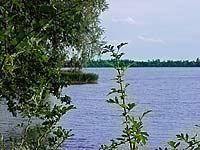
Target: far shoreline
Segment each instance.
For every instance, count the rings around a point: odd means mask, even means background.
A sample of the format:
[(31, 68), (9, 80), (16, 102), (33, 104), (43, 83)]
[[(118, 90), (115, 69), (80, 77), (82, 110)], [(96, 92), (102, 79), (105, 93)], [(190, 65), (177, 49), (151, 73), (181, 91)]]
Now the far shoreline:
[[(200, 59), (198, 58), (195, 60), (166, 60), (162, 61), (159, 59), (144, 61), (142, 61), (126, 60), (127, 59), (121, 60), (121, 66), (128, 66), (129, 68), (134, 67), (200, 67)], [(113, 65), (115, 62), (115, 61), (111, 59), (112, 60), (92, 60), (88, 62), (86, 66), (87, 68), (91, 68), (96, 67), (96, 68), (103, 67), (112, 67), (112, 63)]]

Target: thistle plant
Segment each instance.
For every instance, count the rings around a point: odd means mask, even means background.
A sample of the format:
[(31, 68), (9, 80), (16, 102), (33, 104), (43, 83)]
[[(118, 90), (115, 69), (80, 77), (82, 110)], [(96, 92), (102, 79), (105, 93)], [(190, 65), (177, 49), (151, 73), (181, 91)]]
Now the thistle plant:
[(129, 102), (127, 99), (127, 89), (129, 85), (128, 83), (125, 83), (124, 78), (125, 72), (128, 67), (129, 66), (123, 66), (121, 63), (121, 59), (124, 54), (120, 52), (120, 50), (123, 46), (127, 44), (128, 43), (122, 43), (116, 47), (118, 48), (116, 50), (115, 47), (111, 45), (105, 46), (104, 51), (101, 53), (110, 53), (114, 60), (113, 68), (117, 71), (117, 75), (115, 79), (116, 82), (118, 86), (117, 88), (112, 88), (108, 95), (114, 95), (114, 97), (107, 100), (108, 103), (113, 104), (114, 104), (120, 107), (122, 111), (123, 123), (124, 127), (122, 131), (122, 135), (114, 140), (112, 139), (110, 145), (101, 145), (99, 149), (102, 150), (114, 150), (119, 148), (119, 146), (128, 146), (130, 150), (137, 150), (139, 146), (141, 146), (145, 145), (147, 141), (149, 136), (147, 132), (143, 131), (143, 122), (142, 120), (144, 116), (150, 112), (151, 111), (144, 112), (141, 116), (137, 116), (130, 112), (135, 108), (136, 104), (133, 102)]

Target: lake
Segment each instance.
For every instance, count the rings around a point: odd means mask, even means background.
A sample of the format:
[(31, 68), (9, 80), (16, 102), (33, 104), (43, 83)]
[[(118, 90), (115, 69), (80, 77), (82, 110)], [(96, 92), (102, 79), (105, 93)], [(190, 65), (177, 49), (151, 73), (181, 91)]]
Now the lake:
[[(164, 147), (168, 141), (175, 139), (175, 135), (181, 132), (187, 132), (192, 133), (198, 130), (194, 125), (200, 123), (200, 93), (200, 68), (129, 68), (125, 76), (126, 80), (130, 85), (128, 89), (128, 96), (129, 100), (135, 102), (137, 105), (134, 114), (140, 114), (144, 111), (149, 110), (153, 110), (144, 120), (144, 129), (150, 134), (147, 146), (143, 149), (154, 149), (160, 146)], [(67, 150), (96, 150), (102, 144), (108, 144), (110, 139), (112, 139), (121, 135), (121, 129), (122, 125), (120, 116), (121, 112), (119, 108), (105, 102), (108, 97), (106, 96), (110, 89), (111, 88), (116, 86), (115, 82), (113, 79), (116, 74), (115, 70), (110, 68), (86, 69), (86, 71), (99, 74), (98, 84), (74, 85), (63, 90), (63, 94), (67, 94), (72, 97), (73, 104), (78, 108), (72, 111), (65, 116), (60, 123), (60, 124), (69, 129), (73, 129), (75, 136), (68, 141), (62, 147)]]
[[(193, 125), (200, 124), (200, 93), (200, 68), (129, 68), (126, 73), (125, 79), (130, 85), (128, 89), (128, 99), (138, 104), (133, 113), (137, 115), (142, 113), (144, 111), (151, 110), (153, 111), (144, 118), (144, 130), (150, 134), (148, 144), (143, 149), (149, 150), (157, 148), (160, 146), (164, 147), (168, 141), (175, 139), (175, 135), (181, 132), (187, 132), (192, 133), (199, 130)], [(86, 69), (85, 71), (99, 74), (98, 84), (74, 85), (63, 89), (63, 94), (66, 94), (72, 97), (72, 103), (78, 108), (71, 111), (63, 117), (59, 124), (68, 129), (72, 129), (75, 135), (70, 139), (64, 143), (62, 148), (65, 150), (97, 150), (101, 144), (110, 144), (109, 140), (118, 137), (121, 133), (122, 124), (121, 111), (119, 108), (114, 105), (106, 103), (107, 95), (111, 88), (117, 86), (113, 79), (116, 74), (116, 70), (109, 68), (95, 68), (91, 69)], [(13, 127), (18, 119), (13, 119), (10, 114), (6, 112), (5, 104), (1, 101), (0, 110), (0, 132), (10, 135), (15, 134), (15, 128)]]

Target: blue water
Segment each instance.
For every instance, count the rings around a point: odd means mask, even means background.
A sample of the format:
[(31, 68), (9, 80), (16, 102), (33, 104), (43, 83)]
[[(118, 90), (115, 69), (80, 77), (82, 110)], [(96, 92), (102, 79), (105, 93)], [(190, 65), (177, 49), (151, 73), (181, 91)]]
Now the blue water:
[[(135, 102), (137, 106), (134, 112), (135, 115), (140, 114), (144, 111), (149, 110), (153, 110), (144, 120), (144, 130), (150, 134), (147, 146), (139, 149), (143, 149), (148, 150), (166, 146), (167, 141), (175, 139), (176, 133), (185, 132), (193, 133), (199, 130), (193, 125), (200, 124), (200, 68), (131, 68), (127, 70), (125, 78), (130, 85), (128, 89), (128, 97), (129, 101)], [(68, 129), (72, 129), (75, 135), (70, 139), (64, 143), (62, 149), (67, 150), (97, 150), (101, 144), (109, 144), (109, 140), (117, 137), (121, 134), (122, 120), (121, 115), (121, 110), (116, 106), (106, 103), (107, 95), (111, 88), (117, 86), (113, 79), (116, 74), (115, 70), (110, 68), (103, 68), (101, 69), (88, 69), (85, 71), (98, 73), (99, 75), (98, 84), (74, 85), (63, 89), (63, 94), (66, 94), (72, 97), (72, 102), (78, 108), (71, 111), (63, 117), (59, 124)], [(18, 119), (14, 119), (6, 110), (6, 104), (1, 101), (0, 110), (0, 132), (6, 135), (11, 135), (15, 134), (15, 126)]]
[[(137, 106), (134, 113), (137, 115), (146, 110), (153, 110), (144, 120), (144, 129), (150, 134), (147, 146), (142, 149), (154, 149), (160, 146), (164, 147), (169, 140), (174, 140), (177, 133), (184, 132), (192, 133), (198, 131), (194, 125), (200, 123), (200, 68), (131, 68), (127, 70), (126, 76), (126, 80), (130, 85), (128, 91), (128, 96), (129, 100), (135, 102)], [(70, 150), (96, 150), (102, 144), (108, 144), (110, 139), (117, 137), (121, 134), (121, 129), (122, 125), (120, 116), (121, 112), (119, 108), (105, 102), (108, 97), (106, 96), (110, 88), (116, 86), (115, 81), (113, 79), (116, 74), (114, 69), (106, 68), (100, 69), (88, 69), (85, 71), (99, 73), (99, 79), (98, 84), (76, 85), (64, 89), (62, 94), (67, 94), (71, 96), (74, 104), (76, 105), (77, 109), (66, 115), (60, 123), (65, 127), (72, 129), (75, 136), (68, 141), (63, 145), (63, 149)]]

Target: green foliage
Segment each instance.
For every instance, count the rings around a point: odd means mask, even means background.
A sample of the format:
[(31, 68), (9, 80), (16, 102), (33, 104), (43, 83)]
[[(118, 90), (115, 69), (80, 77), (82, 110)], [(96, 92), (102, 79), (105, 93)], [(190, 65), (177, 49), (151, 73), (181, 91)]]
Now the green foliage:
[[(19, 126), (23, 128), (24, 134), (16, 139), (13, 138), (13, 146), (8, 149), (35, 149), (39, 150), (48, 149), (58, 149), (61, 145), (63, 141), (73, 134), (69, 131), (56, 126), (61, 117), (70, 110), (75, 108), (70, 102), (70, 98), (66, 95), (61, 95), (61, 91), (63, 87), (68, 85), (69, 82), (63, 79), (60, 73), (60, 68), (63, 66), (66, 56), (70, 56), (70, 50), (75, 49), (80, 56), (84, 56), (90, 57), (99, 51), (92, 48), (101, 46), (100, 38), (103, 32), (100, 26), (98, 17), (107, 7), (105, 0), (90, 0), (86, 1), (80, 0), (1, 0), (0, 3), (0, 99), (7, 101), (8, 109), (16, 118), (20, 114), (28, 121), (24, 122)], [(49, 95), (55, 96), (63, 104), (51, 106), (48, 99)], [(38, 125), (34, 125), (34, 120), (39, 120)]]
[[(181, 133), (181, 134), (176, 135), (176, 137), (178, 141), (179, 142), (172, 141), (168, 142), (168, 146), (169, 144), (170, 148), (165, 148), (164, 150), (172, 149), (173, 150), (177, 150), (181, 149), (186, 150), (199, 150), (200, 148), (200, 140), (198, 140), (197, 135), (196, 133), (194, 136), (190, 137), (189, 134), (186, 133), (186, 134)], [(158, 148), (160, 149), (156, 149), (159, 150), (163, 150), (162, 148)]]
[(148, 133), (143, 131), (143, 124), (142, 120), (144, 116), (150, 112), (151, 111), (144, 112), (141, 116), (137, 117), (132, 114), (131, 112), (135, 107), (135, 103), (129, 102), (127, 100), (127, 89), (129, 85), (124, 83), (124, 74), (127, 68), (122, 65), (121, 64), (121, 57), (125, 54), (120, 52), (121, 47), (127, 44), (128, 43), (121, 43), (121, 44), (117, 46), (117, 50), (114, 49), (114, 46), (108, 45), (110, 46), (106, 46), (103, 52), (104, 53), (111, 53), (111, 55), (114, 59), (113, 62), (114, 62), (113, 66), (117, 72), (117, 75), (115, 79), (118, 86), (117, 88), (112, 88), (108, 95), (114, 95), (114, 98), (110, 98), (107, 102), (113, 104), (114, 104), (120, 107), (122, 111), (122, 115), (124, 119), (123, 123), (124, 125), (123, 133), (122, 133), (121, 137), (117, 138), (115, 139), (117, 140), (111, 140), (112, 144), (108, 146), (106, 145), (101, 145), (100, 149), (104, 150), (108, 149), (109, 150), (113, 150), (118, 148), (119, 146), (128, 144), (128, 146), (130, 150), (134, 150), (138, 149), (139, 145), (145, 145), (147, 141), (148, 135), (149, 137)]
[(66, 81), (69, 81), (71, 85), (72, 84), (76, 84), (91, 83), (96, 83), (98, 79), (98, 75), (94, 73), (85, 73), (81, 71), (71, 70), (62, 70), (60, 71), (62, 79)]
[(0, 134), (0, 147), (2, 150), (6, 150), (5, 145), (4, 139), (3, 135)]
[[(37, 150), (41, 150), (45, 149), (54, 150), (59, 148), (63, 142), (71, 136), (74, 134), (71, 134), (71, 130), (68, 131), (64, 129), (60, 126), (56, 126), (57, 123), (61, 118), (64, 114), (70, 110), (76, 108), (72, 105), (68, 106), (64, 106), (54, 105), (54, 106), (51, 110), (44, 112), (47, 113), (43, 116), (40, 115), (40, 119), (41, 119), (45, 120), (39, 125), (34, 127), (31, 127), (31, 122), (32, 124), (31, 118), (29, 118), (28, 123), (24, 130), (24, 135), (19, 139), (13, 138), (12, 141), (14, 144), (12, 148), (14, 150), (24, 149)], [(23, 124), (19, 127), (24, 127), (25, 125)]]
[[(145, 61), (139, 61), (129, 60), (125, 59), (121, 60), (121, 65), (125, 66), (128, 65), (131, 67), (200, 67), (200, 62), (198, 57), (196, 61), (182, 60), (173, 61), (173, 60), (162, 61), (158, 59)], [(87, 63), (87, 67), (112, 67), (112, 65), (115, 60), (113, 59), (109, 60), (91, 60)]]

